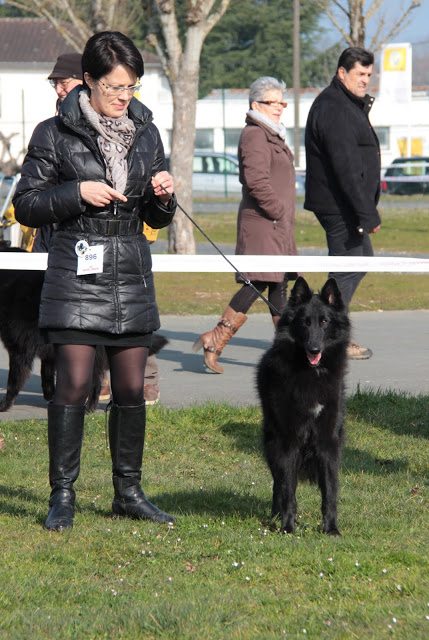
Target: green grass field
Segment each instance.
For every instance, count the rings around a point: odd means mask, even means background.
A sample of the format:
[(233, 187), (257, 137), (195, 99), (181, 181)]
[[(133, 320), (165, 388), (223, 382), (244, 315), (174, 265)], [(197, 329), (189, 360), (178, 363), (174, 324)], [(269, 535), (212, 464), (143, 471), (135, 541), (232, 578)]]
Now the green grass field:
[[(184, 274), (160, 273), (156, 275), (157, 297), (162, 314), (221, 314), (237, 287), (233, 274), (188, 273)], [(407, 198), (392, 197), (382, 200), (380, 208), (383, 222), (381, 230), (372, 237), (375, 251), (382, 251), (400, 254), (404, 252), (429, 254), (429, 197), (424, 196), (417, 199), (418, 207), (410, 209), (406, 207)], [(364, 278), (352, 300), (351, 311), (418, 309), (429, 308), (429, 274), (408, 274), (370, 273)], [(222, 214), (202, 214), (194, 216), (197, 222), (215, 243), (235, 243), (237, 202), (229, 202), (226, 207), (232, 209)], [(297, 214), (295, 235), (298, 247), (327, 247), (324, 232), (312, 213), (299, 210)], [(326, 274), (304, 273), (312, 287), (319, 288), (326, 279)], [(251, 313), (266, 312), (263, 305), (253, 305)], [(383, 207), (383, 202), (393, 202), (397, 203), (395, 208)], [(195, 237), (197, 242), (204, 241), (203, 236), (196, 230)], [(166, 239), (168, 231), (162, 230), (159, 237)]]
[[(339, 523), (341, 538), (323, 536), (320, 527), (320, 496), (317, 488), (304, 483), (298, 486), (298, 524), (296, 535), (282, 536), (270, 518), (271, 478), (261, 453), (260, 436), (261, 413), (258, 407), (236, 408), (222, 404), (175, 410), (155, 407), (149, 409), (142, 485), (150, 500), (179, 518), (173, 528), (150, 523), (111, 518), (112, 489), (103, 415), (87, 415), (80, 477), (76, 485), (78, 503), (74, 529), (60, 534), (46, 532), (43, 528), (49, 497), (46, 421), (0, 422), (0, 639), (177, 640), (270, 640), (309, 638), (343, 640), (423, 640), (429, 636), (429, 396), (412, 397), (400, 392), (365, 392), (349, 397), (346, 422), (347, 438), (340, 477)], [(157, 292), (161, 313), (219, 313), (237, 287), (231, 274), (156, 274)], [(424, 275), (369, 274), (358, 290), (351, 310), (428, 308), (429, 277)], [(383, 212), (383, 227), (374, 245), (390, 251), (428, 251), (429, 210), (424, 199), (416, 211), (401, 209)], [(199, 216), (199, 221), (217, 242), (234, 242), (235, 204), (231, 202), (231, 212), (220, 216)], [(297, 216), (297, 241), (300, 246), (324, 246), (324, 237), (310, 213)], [(313, 287), (323, 283), (324, 274), (305, 274)], [(262, 305), (255, 305), (254, 312), (266, 312)]]
[(78, 506), (74, 530), (59, 535), (42, 530), (49, 495), (45, 422), (37, 421), (1, 423), (4, 441), (0, 455), (1, 499), (0, 637), (11, 639), (135, 638), (177, 640), (223, 639), (340, 638), (417, 640), (429, 637), (429, 560), (428, 471), (429, 397), (366, 393), (348, 399), (347, 440), (343, 458), (339, 512), (340, 539), (330, 538), (320, 532), (320, 497), (317, 488), (304, 483), (298, 487), (298, 526), (295, 536), (280, 535), (270, 520), (271, 478), (261, 454), (259, 408), (234, 409), (223, 404), (179, 410), (149, 409), (143, 484), (150, 499), (179, 518), (173, 529), (147, 522), (113, 519), (109, 513), (112, 495), (109, 453), (105, 448), (104, 416), (87, 416), (80, 480), (76, 483)]

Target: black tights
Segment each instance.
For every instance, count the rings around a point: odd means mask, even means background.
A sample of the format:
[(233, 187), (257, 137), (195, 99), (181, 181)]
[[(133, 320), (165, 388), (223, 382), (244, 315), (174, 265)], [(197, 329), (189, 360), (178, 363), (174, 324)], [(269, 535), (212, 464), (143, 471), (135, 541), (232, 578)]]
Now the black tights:
[[(287, 278), (281, 282), (253, 282), (254, 287), (261, 293), (268, 287), (268, 299), (278, 312), (277, 314), (271, 307), (269, 312), (274, 316), (280, 315), (284, 306), (286, 300), (287, 282)], [(251, 287), (245, 284), (232, 298), (229, 305), (236, 312), (246, 313), (259, 296), (257, 292)]]
[[(56, 344), (55, 349), (57, 375), (56, 380), (56, 389), (53, 404), (64, 405), (84, 405), (89, 394), (92, 381), (95, 352), (95, 347), (90, 345), (68, 345)], [(137, 406), (143, 404), (144, 398), (144, 374), (148, 352), (148, 347), (134, 347), (130, 348), (106, 347), (106, 351), (109, 363), (112, 395), (114, 403), (121, 406)]]

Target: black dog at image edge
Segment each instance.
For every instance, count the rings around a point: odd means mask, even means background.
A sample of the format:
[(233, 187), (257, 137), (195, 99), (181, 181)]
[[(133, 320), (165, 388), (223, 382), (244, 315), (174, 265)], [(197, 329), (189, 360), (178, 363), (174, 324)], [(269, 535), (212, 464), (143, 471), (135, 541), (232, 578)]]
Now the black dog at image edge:
[(262, 358), (257, 368), (257, 386), (263, 413), (263, 445), (265, 457), (273, 478), (272, 518), (280, 517), (282, 533), (294, 533), (296, 525), (296, 491), (298, 479), (307, 479), (319, 485), (322, 498), (323, 532), (335, 536), (340, 535), (337, 523), (337, 507), (338, 479), (344, 435), (343, 425), (345, 412), (344, 378), (346, 370), (350, 328), (349, 319), (334, 277), (329, 279), (318, 294), (313, 293), (304, 278), (299, 277), (292, 290), (286, 306), (278, 322), (274, 342)]
[[(43, 395), (46, 401), (52, 400), (55, 392), (55, 362), (53, 345), (43, 343), (38, 327), (39, 306), (44, 277), (44, 271), (8, 270), (0, 270), (0, 338), (9, 355), (9, 368), (6, 393), (0, 402), (0, 412), (8, 411), (13, 405), (18, 395), (31, 373), (35, 357), (41, 358), (41, 383)], [(108, 368), (107, 356), (104, 347), (97, 345), (91, 388), (86, 405), (88, 413), (97, 409), (102, 381)], [(149, 354), (158, 353), (168, 342), (166, 337), (154, 333)], [(0, 241), (0, 252), (26, 252), (18, 248), (10, 248), (5, 241)]]

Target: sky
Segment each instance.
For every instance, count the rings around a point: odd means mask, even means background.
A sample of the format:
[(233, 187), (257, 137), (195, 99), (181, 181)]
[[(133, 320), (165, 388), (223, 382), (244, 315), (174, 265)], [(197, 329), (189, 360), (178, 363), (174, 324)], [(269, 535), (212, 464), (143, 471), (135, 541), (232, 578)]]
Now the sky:
[[(429, 43), (429, 0), (421, 0), (421, 6), (411, 11), (409, 17), (410, 24), (394, 38), (394, 42)], [(384, 0), (382, 7), (379, 11), (387, 16), (392, 13), (392, 19), (401, 15), (401, 9), (407, 8), (412, 0)], [(334, 41), (338, 40), (338, 32), (334, 27), (330, 28), (331, 22), (327, 17), (324, 22), (324, 26), (328, 28), (330, 32), (330, 37)], [(365, 4), (366, 8), (372, 3), (368, 0)], [(375, 17), (369, 21), (369, 26), (373, 20), (375, 24)], [(369, 33), (371, 36), (371, 29)]]
[[(429, 0), (421, 0), (421, 6), (410, 12), (410, 25), (400, 33), (398, 37), (403, 41), (413, 43), (422, 42), (429, 42)], [(392, 10), (398, 11), (401, 6), (408, 6), (408, 4), (400, 0), (388, 0), (389, 5), (392, 5)]]

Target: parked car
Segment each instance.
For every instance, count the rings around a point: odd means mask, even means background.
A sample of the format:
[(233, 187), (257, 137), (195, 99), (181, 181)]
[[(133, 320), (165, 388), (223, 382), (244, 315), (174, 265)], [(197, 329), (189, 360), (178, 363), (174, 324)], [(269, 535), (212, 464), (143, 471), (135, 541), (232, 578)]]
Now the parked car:
[(381, 189), (383, 193), (402, 195), (407, 195), (429, 193), (429, 157), (414, 156), (412, 157), (406, 157), (396, 158), (386, 170), (381, 182)]
[(305, 171), (299, 170), (297, 170), (296, 175), (295, 181), (296, 195), (299, 196), (305, 196), (305, 182), (306, 180), (305, 175)]
[[(237, 156), (232, 154), (225, 154), (217, 152), (211, 152), (195, 151), (193, 162), (193, 176), (192, 183), (194, 195), (241, 195), (241, 190), (242, 186), (239, 180), (239, 166)], [(299, 171), (296, 175), (296, 195), (305, 195), (305, 171)], [(166, 155), (167, 165), (169, 167), (169, 156)]]
[(10, 242), (12, 247), (16, 247), (20, 246), (21, 240), (21, 227), (16, 221), (14, 217), (12, 202), (12, 198), (14, 194), (15, 188), (21, 174), (18, 174), (13, 176), (0, 173), (0, 240), (4, 240)]
[[(193, 162), (193, 173), (192, 186), (194, 195), (232, 195), (241, 194), (241, 185), (239, 181), (239, 174), (238, 159), (236, 155), (209, 151), (207, 152), (199, 151), (195, 151)], [(169, 156), (166, 156), (167, 166), (169, 166)]]

